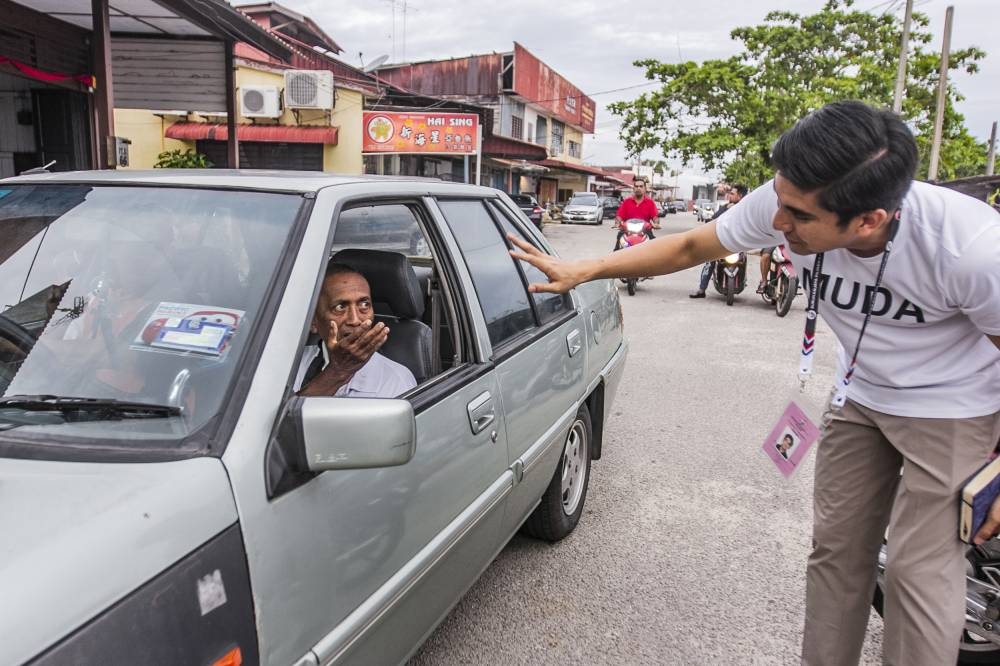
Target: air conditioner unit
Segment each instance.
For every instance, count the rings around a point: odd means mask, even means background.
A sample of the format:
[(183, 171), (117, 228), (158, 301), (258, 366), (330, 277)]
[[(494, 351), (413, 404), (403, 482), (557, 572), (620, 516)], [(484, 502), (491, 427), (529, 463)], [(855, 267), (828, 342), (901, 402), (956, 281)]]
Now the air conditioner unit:
[(260, 117), (267, 118), (278, 118), (281, 114), (281, 110), (279, 98), (279, 89), (275, 86), (241, 86), (239, 90), (240, 112), (242, 116), (250, 118)]
[(289, 70), (284, 73), (284, 100), (286, 108), (295, 109), (332, 109), (334, 105), (334, 84), (332, 72), (325, 70)]

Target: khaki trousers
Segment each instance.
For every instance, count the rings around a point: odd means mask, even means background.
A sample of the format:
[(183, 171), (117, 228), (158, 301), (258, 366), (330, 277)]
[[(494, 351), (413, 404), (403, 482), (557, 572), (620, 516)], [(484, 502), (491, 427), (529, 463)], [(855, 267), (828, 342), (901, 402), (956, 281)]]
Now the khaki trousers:
[(965, 564), (963, 543), (958, 538), (959, 499), (962, 485), (987, 462), (1000, 436), (1000, 414), (964, 419), (930, 419), (886, 415), (849, 401), (841, 410), (826, 410), (815, 470), (813, 549), (808, 561), (805, 623), (802, 663), (812, 666), (854, 666), (860, 659), (875, 583), (877, 556), (888, 524), (888, 540), (883, 643), (883, 662), (895, 666), (952, 666), (956, 661), (964, 617)]

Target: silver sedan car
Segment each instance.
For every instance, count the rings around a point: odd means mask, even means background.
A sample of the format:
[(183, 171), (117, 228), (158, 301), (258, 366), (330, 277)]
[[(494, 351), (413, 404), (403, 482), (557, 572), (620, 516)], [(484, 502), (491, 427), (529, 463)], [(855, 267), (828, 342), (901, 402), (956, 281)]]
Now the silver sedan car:
[[(0, 181), (0, 382), (0, 565), (1, 664), (394, 664), (409, 657), (516, 531), (557, 542), (581, 520), (593, 460), (600, 459), (606, 423), (627, 355), (617, 291), (608, 281), (586, 284), (565, 295), (529, 293), (526, 286), (545, 277), (509, 255), (508, 233), (551, 253), (547, 241), (507, 196), (494, 189), (433, 181), (295, 173), (160, 170), (32, 175)], [(401, 394), (379, 397), (300, 396), (300, 373), (312, 358), (332, 353), (329, 342), (315, 339), (314, 313), (351, 305), (325, 297), (324, 279), (331, 260), (365, 277), (373, 318), (391, 331), (378, 352), (413, 378)]]

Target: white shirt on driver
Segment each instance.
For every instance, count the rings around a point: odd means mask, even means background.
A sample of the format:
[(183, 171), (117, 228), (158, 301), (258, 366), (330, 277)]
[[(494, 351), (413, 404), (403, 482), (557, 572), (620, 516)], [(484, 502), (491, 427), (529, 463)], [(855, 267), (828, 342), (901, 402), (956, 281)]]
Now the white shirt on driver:
[[(390, 398), (395, 397), (415, 387), (417, 383), (413, 375), (408, 368), (376, 352), (352, 377), (347, 383), (337, 390), (334, 397), (361, 397)], [(320, 352), (320, 345), (314, 344), (304, 349), (293, 388), (296, 392), (300, 390), (309, 367), (312, 362)], [(327, 350), (323, 345), (324, 369), (329, 362)]]

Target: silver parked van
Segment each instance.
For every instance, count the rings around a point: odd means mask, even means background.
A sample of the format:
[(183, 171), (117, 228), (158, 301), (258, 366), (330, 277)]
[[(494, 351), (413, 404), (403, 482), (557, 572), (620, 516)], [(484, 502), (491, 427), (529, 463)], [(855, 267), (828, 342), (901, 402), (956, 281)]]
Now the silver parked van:
[[(583, 285), (566, 295), (528, 293), (525, 285), (545, 279), (535, 268), (511, 259), (505, 234), (514, 234), (550, 253), (546, 240), (507, 196), (494, 189), (433, 181), (286, 172), (159, 170), (41, 174), (0, 181), (0, 642), (0, 664), (393, 664), (411, 655), (517, 530), (554, 542), (573, 530), (583, 511), (592, 460), (600, 459), (605, 427), (627, 352), (616, 288), (608, 281)], [(380, 353), (412, 374), (414, 387), (395, 397), (301, 397), (295, 387), (308, 350), (318, 354), (312, 323), (330, 257), (361, 273), (370, 285), (374, 319), (390, 327)]]

